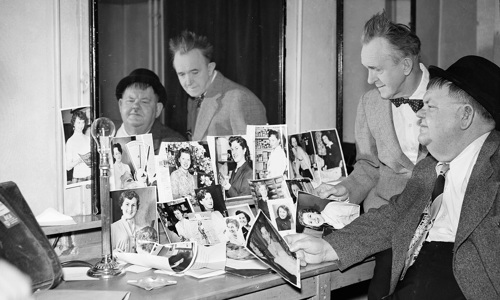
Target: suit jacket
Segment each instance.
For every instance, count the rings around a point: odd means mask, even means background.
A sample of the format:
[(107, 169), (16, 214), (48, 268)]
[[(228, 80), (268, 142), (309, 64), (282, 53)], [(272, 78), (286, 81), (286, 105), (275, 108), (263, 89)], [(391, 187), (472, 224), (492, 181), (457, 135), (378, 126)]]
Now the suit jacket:
[[(391, 105), (390, 101), (382, 99), (377, 89), (372, 89), (362, 96), (358, 106), (355, 127), (356, 148), (357, 154), (355, 168), (342, 183), (349, 191), (350, 202), (359, 204), (363, 201), (364, 211), (368, 211), (371, 208), (377, 208), (387, 203), (392, 196), (401, 193), (410, 177), (414, 167), (413, 162), (402, 152), (394, 126)], [(422, 146), (419, 152), (418, 161), (424, 158), (428, 153), (426, 148)]]
[(251, 195), (250, 187), (248, 180), (253, 180), (253, 171), (247, 161), (241, 167), (237, 169), (237, 171), (232, 173), (229, 182), (231, 186), (227, 193), (229, 197), (235, 197), (245, 195)]
[[(453, 251), (453, 273), (460, 288), (467, 299), (500, 299), (500, 195), (499, 191), (500, 181), (500, 133), (494, 130), (484, 143), (471, 174), (464, 198)], [(393, 292), (403, 269), (407, 250), (424, 208), (430, 199), (436, 175), (435, 168), (437, 161), (430, 156), (416, 164), (412, 176), (402, 194), (396, 196), (386, 205), (378, 209), (369, 211), (344, 228), (325, 237), (337, 252), (340, 259), (339, 268), (344, 269), (382, 250), (392, 247), (393, 253), (391, 284), (391, 293)]]
[(207, 135), (216, 136), (246, 134), (246, 125), (262, 125), (267, 123), (266, 112), (265, 108), (259, 99), (248, 89), (224, 77), (221, 72), (217, 71), (215, 78), (208, 88), (199, 110), (198, 116), (196, 116), (197, 107), (195, 101), (188, 101), (188, 112), (187, 129), (192, 132), (192, 141), (206, 140)]

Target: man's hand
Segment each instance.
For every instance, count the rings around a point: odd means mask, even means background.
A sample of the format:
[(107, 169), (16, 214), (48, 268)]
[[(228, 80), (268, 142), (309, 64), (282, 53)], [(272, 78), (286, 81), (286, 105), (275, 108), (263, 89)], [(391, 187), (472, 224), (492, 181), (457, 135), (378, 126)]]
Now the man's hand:
[(290, 246), (290, 250), (296, 253), (298, 259), (300, 260), (301, 266), (305, 266), (308, 264), (316, 264), (321, 263), (327, 261), (332, 261), (338, 259), (338, 255), (329, 243), (324, 240), (320, 238), (313, 237), (309, 235), (305, 234), (292, 234), (284, 237)]
[(21, 272), (20, 270), (6, 261), (0, 259), (0, 268), (1, 272), (0, 277), (0, 300), (23, 300), (34, 299), (32, 295), (32, 283), (30, 277)]
[(349, 193), (347, 189), (343, 186), (341, 184), (333, 185), (322, 183), (322, 184), (318, 186), (315, 190), (316, 194), (321, 198), (325, 199), (327, 198), (340, 201), (344, 201), (349, 197)]

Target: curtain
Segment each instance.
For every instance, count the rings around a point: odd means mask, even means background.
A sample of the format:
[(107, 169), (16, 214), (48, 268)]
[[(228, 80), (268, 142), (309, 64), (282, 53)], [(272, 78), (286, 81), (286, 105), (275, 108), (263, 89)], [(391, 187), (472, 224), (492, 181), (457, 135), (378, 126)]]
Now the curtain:
[(284, 0), (169, 0), (164, 2), (165, 53), (168, 57), (165, 61), (165, 86), (167, 90), (168, 100), (165, 123), (182, 134), (186, 132), (187, 96), (180, 84), (172, 65), (172, 58), (168, 49), (168, 41), (186, 29), (207, 37), (214, 47), (214, 60), (217, 69), (226, 77), (250, 89), (263, 103), (266, 108), (268, 123), (273, 124), (283, 123), (283, 105), (281, 97), (280, 76), (285, 73), (280, 73), (280, 44), (285, 42), (281, 37), (284, 17)]

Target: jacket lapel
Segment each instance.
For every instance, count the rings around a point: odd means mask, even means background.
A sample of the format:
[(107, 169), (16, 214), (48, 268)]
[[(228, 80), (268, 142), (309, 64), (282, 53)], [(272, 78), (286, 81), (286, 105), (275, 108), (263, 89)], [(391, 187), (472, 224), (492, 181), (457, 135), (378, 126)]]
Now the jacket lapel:
[(214, 80), (207, 90), (205, 97), (200, 107), (196, 122), (192, 140), (195, 141), (201, 140), (205, 137), (208, 130), (210, 124), (214, 116), (220, 105), (218, 100), (223, 96), (219, 91), (221, 90), (221, 86), (223, 82), (223, 75), (218, 71)]
[(494, 176), (495, 170), (491, 163), (491, 157), (498, 151), (500, 140), (499, 132), (493, 131), (485, 142), (480, 152), (476, 163), (471, 174), (464, 198), (461, 211), (460, 218), (455, 241), (455, 250), (459, 245), (463, 243), (472, 232), (484, 218), (486, 216), (494, 201), (500, 184)]

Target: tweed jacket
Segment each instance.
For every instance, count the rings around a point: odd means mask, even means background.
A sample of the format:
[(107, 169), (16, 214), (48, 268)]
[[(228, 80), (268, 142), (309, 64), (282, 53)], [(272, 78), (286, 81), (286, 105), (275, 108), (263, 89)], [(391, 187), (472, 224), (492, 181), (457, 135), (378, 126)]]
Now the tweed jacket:
[[(392, 196), (401, 193), (410, 177), (414, 167), (413, 163), (403, 152), (398, 141), (393, 121), (391, 102), (381, 98), (378, 89), (372, 89), (362, 96), (358, 106), (355, 127), (356, 147), (357, 155), (354, 169), (342, 183), (348, 190), (351, 203), (361, 204), (363, 201), (364, 212), (372, 208), (377, 208), (387, 203)], [(421, 145), (417, 161), (424, 158), (428, 153), (426, 148)]]
[[(472, 171), (465, 193), (453, 250), (453, 273), (460, 288), (467, 299), (500, 299), (500, 152), (500, 132), (493, 130), (483, 145)], [(430, 156), (416, 164), (412, 176), (402, 194), (393, 197), (388, 205), (365, 213), (342, 230), (334, 232), (324, 238), (331, 244), (338, 254), (340, 259), (339, 268), (344, 269), (376, 253), (391, 247), (393, 251), (391, 286), (391, 294), (394, 290), (404, 266), (405, 257), (411, 240), (425, 206), (430, 199), (436, 175), (435, 168), (437, 161)]]
[(267, 123), (266, 112), (265, 108), (261, 101), (248, 89), (224, 77), (222, 73), (218, 71), (213, 81), (209, 86), (199, 109), (198, 117), (196, 114), (196, 102), (192, 101), (188, 101), (188, 108), (187, 129), (192, 131), (192, 141), (206, 140), (207, 135), (216, 136), (246, 134), (246, 125), (263, 125)]

